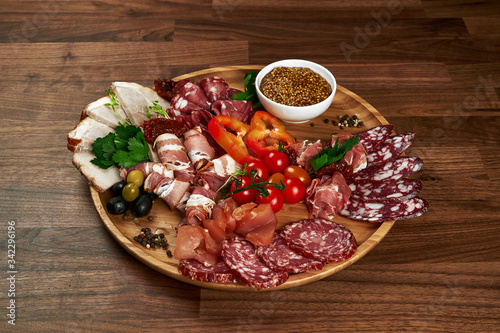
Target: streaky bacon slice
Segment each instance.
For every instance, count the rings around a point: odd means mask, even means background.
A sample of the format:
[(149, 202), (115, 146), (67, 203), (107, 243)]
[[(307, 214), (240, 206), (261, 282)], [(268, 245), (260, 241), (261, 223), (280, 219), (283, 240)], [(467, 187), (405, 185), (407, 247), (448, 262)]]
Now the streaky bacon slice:
[(350, 189), (341, 173), (335, 171), (332, 176), (324, 175), (321, 179), (317, 178), (313, 179), (311, 185), (307, 188), (306, 193), (305, 201), (309, 209), (309, 218), (317, 217), (316, 218), (332, 219), (335, 215), (337, 213), (342, 210), (344, 206), (348, 201), (352, 190)]
[(190, 161), (185, 148), (180, 139), (175, 135), (170, 133), (166, 133), (157, 137), (153, 146), (156, 150), (159, 157), (162, 163), (172, 170), (176, 171), (180, 171), (190, 173), (194, 173), (194, 168)]
[(172, 210), (177, 209), (183, 212), (185, 207), (184, 206), (187, 201), (189, 197), (189, 190), (191, 186), (189, 182), (177, 179), (163, 178), (157, 185), (153, 191), (156, 194), (163, 200), (167, 203)]
[(195, 169), (198, 170), (208, 164), (208, 162), (215, 158), (215, 151), (210, 145), (206, 138), (203, 134), (200, 126), (198, 126), (184, 133), (184, 145), (187, 151), (187, 153)]
[(200, 186), (195, 186), (192, 191), (190, 196), (186, 204), (186, 215), (188, 223), (192, 225), (201, 225), (204, 220), (210, 218), (212, 210), (215, 205), (215, 192)]
[(132, 167), (128, 168), (120, 167), (120, 174), (123, 180), (126, 181), (128, 175), (131, 171), (136, 170), (140, 170), (143, 174), (146, 179), (151, 173), (157, 173), (164, 177), (174, 178), (174, 174), (172, 170), (168, 169), (164, 164), (153, 162), (141, 162), (136, 165)]

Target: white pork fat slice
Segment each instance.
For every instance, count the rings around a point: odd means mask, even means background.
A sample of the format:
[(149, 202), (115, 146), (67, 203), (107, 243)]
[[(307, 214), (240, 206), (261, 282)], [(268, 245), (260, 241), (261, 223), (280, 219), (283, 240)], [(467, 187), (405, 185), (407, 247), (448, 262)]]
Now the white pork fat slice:
[(97, 121), (109, 126), (113, 128), (117, 127), (119, 123), (125, 123), (127, 116), (119, 104), (114, 106), (114, 111), (110, 104), (114, 103), (109, 96), (105, 96), (87, 105), (84, 109), (82, 113), (82, 117), (87, 116)]
[(115, 130), (109, 126), (95, 120), (89, 117), (86, 117), (78, 123), (78, 124), (72, 131), (68, 133), (67, 138), (68, 143), (67, 144), (68, 149), (73, 152), (81, 151), (92, 150), (92, 144), (97, 138), (104, 137), (111, 132), (115, 132)]

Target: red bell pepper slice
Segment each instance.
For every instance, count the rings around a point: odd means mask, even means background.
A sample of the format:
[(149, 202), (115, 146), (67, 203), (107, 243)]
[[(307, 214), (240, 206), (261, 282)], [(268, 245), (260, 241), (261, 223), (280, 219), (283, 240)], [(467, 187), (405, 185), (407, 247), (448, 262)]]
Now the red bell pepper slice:
[[(251, 129), (250, 125), (244, 123), (232, 117), (225, 115), (218, 115), (211, 119), (208, 124), (208, 128), (211, 135), (224, 150), (238, 163), (242, 165), (256, 159), (254, 157), (250, 156), (243, 140), (243, 138)], [(224, 128), (228, 128), (237, 133), (237, 135), (230, 133)]]
[[(286, 146), (294, 144), (296, 140), (285, 129), (285, 127), (279, 119), (264, 111), (256, 111), (251, 120), (251, 130), (246, 139), (247, 146), (260, 158), (264, 157), (269, 151), (278, 149), (279, 145), (274, 139), (272, 145), (267, 145), (265, 138), (270, 137), (279, 140)], [(267, 126), (268, 123), (271, 127), (270, 130)]]

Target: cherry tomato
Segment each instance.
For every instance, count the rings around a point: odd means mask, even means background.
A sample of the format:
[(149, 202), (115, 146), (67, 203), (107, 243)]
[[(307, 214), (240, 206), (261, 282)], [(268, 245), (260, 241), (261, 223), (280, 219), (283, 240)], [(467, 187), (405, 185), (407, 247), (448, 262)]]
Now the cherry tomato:
[[(255, 196), (257, 192), (255, 189), (248, 189), (240, 192), (234, 193), (233, 192), (236, 188), (236, 180), (231, 186), (230, 193), (231, 197), (238, 205), (242, 205), (246, 203), (252, 202), (255, 200)], [(249, 176), (244, 176), (240, 178), (242, 182), (237, 188), (242, 188), (251, 185), (251, 177)]]
[(311, 184), (311, 178), (307, 172), (302, 168), (298, 166), (289, 166), (285, 168), (284, 172), (284, 176), (287, 178), (299, 178), (306, 188), (307, 187)]
[(281, 180), (284, 184), (285, 178), (285, 176), (281, 173), (273, 173), (267, 180), (267, 182), (280, 184), (280, 182)]
[(287, 155), (277, 150), (271, 150), (263, 159), (264, 164), (266, 165), (270, 173), (283, 173), (283, 171), (289, 164), (289, 159)]
[[(247, 165), (248, 170), (251, 171), (251, 169), (256, 169), (257, 171), (257, 175), (263, 180), (261, 181), (266, 181), (268, 177), (269, 173), (267, 168), (265, 164), (262, 161), (258, 160), (254, 160), (256, 161), (249, 162)], [(256, 177), (258, 179), (254, 180), (257, 182), (259, 181), (258, 178)]]
[(284, 201), (287, 203), (292, 204), (300, 202), (305, 196), (306, 188), (300, 179), (296, 178), (286, 178), (284, 184), (285, 182), (285, 188), (283, 192)]
[(270, 194), (266, 197), (261, 196), (259, 192), (255, 197), (255, 202), (258, 204), (268, 203), (270, 204), (273, 211), (275, 213), (279, 212), (283, 206), (284, 200), (284, 198), (282, 192), (278, 189), (274, 187), (270, 186), (266, 188)]

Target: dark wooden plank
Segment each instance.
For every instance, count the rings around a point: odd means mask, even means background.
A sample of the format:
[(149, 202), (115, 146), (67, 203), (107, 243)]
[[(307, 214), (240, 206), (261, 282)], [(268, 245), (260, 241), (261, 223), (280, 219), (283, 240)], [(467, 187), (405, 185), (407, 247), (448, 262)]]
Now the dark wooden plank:
[(484, 17), (493, 16), (498, 16), (500, 9), (500, 5), (498, 1), (492, 0), (480, 1), (480, 2), (473, 0), (440, 0), (436, 1), (432, 0), (422, 0), (422, 5), (428, 17), (451, 18), (456, 17), (475, 17), (480, 16)]

